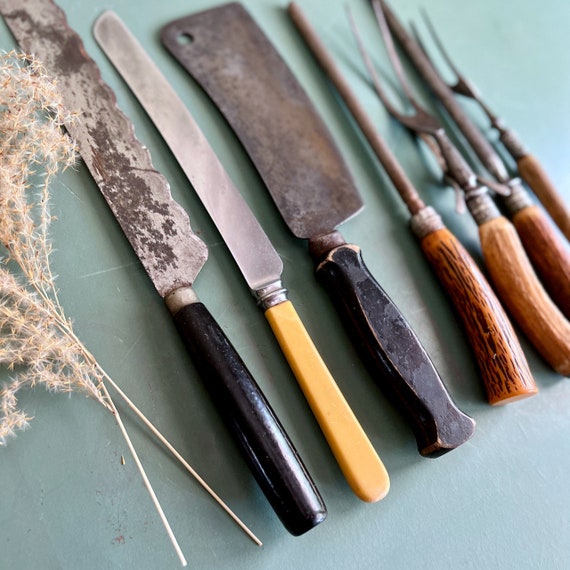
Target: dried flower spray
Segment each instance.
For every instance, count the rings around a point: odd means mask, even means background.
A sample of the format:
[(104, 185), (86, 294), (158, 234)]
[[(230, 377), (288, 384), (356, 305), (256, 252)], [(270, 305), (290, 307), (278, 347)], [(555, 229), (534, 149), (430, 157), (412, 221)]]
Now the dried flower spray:
[(48, 232), (51, 219), (49, 211), (49, 184), (56, 173), (74, 164), (76, 155), (74, 144), (62, 129), (62, 125), (75, 119), (65, 112), (55, 85), (45, 73), (37, 61), (23, 55), (9, 53), (2, 57), (0, 69), (0, 241), (6, 252), (0, 262), (0, 362), (14, 372), (0, 392), (0, 446), (18, 430), (26, 427), (30, 419), (18, 406), (18, 391), (40, 385), (53, 392), (79, 391), (91, 396), (107, 408), (112, 409), (102, 389), (103, 375), (91, 356), (74, 334), (71, 322), (67, 320), (59, 301), (49, 262), (51, 247)]

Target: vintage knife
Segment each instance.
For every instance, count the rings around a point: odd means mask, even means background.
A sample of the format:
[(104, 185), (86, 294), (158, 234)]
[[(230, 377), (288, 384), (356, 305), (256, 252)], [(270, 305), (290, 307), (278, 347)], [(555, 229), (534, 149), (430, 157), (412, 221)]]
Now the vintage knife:
[(299, 84), (273, 46), (241, 5), (233, 3), (173, 22), (163, 29), (162, 38), (165, 45), (202, 86), (232, 125), (259, 171), (292, 233), (300, 238), (309, 239), (309, 246), (317, 266), (317, 275), (331, 296), (361, 354), (382, 386), (408, 417), (414, 430), (420, 452), (424, 455), (437, 456), (465, 442), (473, 433), (475, 423), (455, 406), (424, 349), (404, 317), (375, 280), (364, 264), (358, 246), (347, 244), (335, 227), (360, 211), (362, 202), (346, 166), (325, 126)]
[(262, 228), (228, 175), (194, 119), (166, 79), (130, 31), (114, 12), (106, 11), (97, 20), (94, 27), (95, 38), (149, 115), (171, 149), (205, 206), (236, 261), (253, 294), (257, 298), (347, 480), (356, 495), (364, 501), (370, 502), (381, 500), (389, 490), (389, 478), (384, 466), (326, 366), (296, 312), (281, 282), (282, 262)]
[(325, 519), (326, 509), (316, 488), (282, 426), (243, 362), (217, 323), (194, 293), (191, 285), (207, 259), (207, 247), (191, 230), (187, 214), (172, 198), (167, 181), (153, 168), (148, 150), (136, 139), (132, 123), (117, 107), (115, 95), (103, 81), (96, 63), (86, 54), (80, 38), (68, 25), (64, 12), (50, 0), (0, 0), (0, 11), (22, 49), (39, 57), (49, 73), (58, 78), (66, 108), (80, 113), (80, 120), (67, 128), (79, 146), (80, 154), (159, 293), (163, 297), (177, 327), (211, 397), (245, 457), (254, 475), (275, 511), (289, 531), (296, 535), (305, 532)]

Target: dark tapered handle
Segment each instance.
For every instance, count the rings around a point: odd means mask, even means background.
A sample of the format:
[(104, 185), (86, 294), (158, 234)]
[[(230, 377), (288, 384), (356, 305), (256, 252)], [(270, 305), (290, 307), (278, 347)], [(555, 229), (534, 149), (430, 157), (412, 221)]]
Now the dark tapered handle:
[(426, 352), (408, 323), (395, 305), (372, 276), (365, 265), (358, 246), (345, 244), (330, 250), (317, 265), (316, 275), (327, 290), (333, 301), (358, 350), (385, 392), (407, 417), (414, 432), (420, 453), (426, 456), (437, 456), (459, 446), (470, 438), (475, 428), (475, 422), (457, 408), (447, 391)]
[(186, 346), (214, 403), (241, 450), (253, 474), (276, 513), (291, 534), (299, 535), (309, 530), (324, 520), (326, 516), (326, 507), (307, 471), (286, 433), (256, 382), (218, 324), (203, 304), (199, 302), (184, 306), (172, 317)]

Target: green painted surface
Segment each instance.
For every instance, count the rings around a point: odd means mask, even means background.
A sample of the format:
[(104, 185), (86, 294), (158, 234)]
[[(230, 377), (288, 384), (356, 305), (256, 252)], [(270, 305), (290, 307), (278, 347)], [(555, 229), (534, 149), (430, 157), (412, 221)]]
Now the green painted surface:
[[(479, 422), (474, 438), (458, 450), (434, 461), (419, 457), (410, 430), (387, 403), (356, 356), (324, 292), (314, 280), (305, 244), (291, 238), (233, 135), (205, 97), (162, 48), (157, 33), (169, 21), (215, 5), (209, 0), (154, 2), (62, 0), (61, 4), (118, 97), (120, 106), (134, 121), (139, 138), (151, 149), (155, 166), (169, 178), (176, 198), (190, 212), (191, 222), (210, 247), (210, 259), (196, 282), (196, 291), (222, 325), (267, 395), (313, 475), (330, 511), (326, 522), (301, 538), (290, 537), (275, 517), (232, 444), (203, 389), (162, 304), (83, 166), (59, 178), (54, 186), (53, 264), (66, 313), (73, 319), (78, 334), (110, 374), (265, 544), (256, 548), (122, 405), (121, 410), (143, 463), (192, 568), (360, 568), (421, 569), (444, 568), (570, 568), (570, 438), (570, 383), (547, 368), (526, 341), (522, 342), (541, 392), (536, 398), (494, 410), (485, 403), (473, 361), (453, 314), (407, 228), (407, 212), (305, 49), (279, 0), (250, 1), (246, 4), (301, 80), (331, 129), (349, 163), (366, 204), (366, 210), (343, 226), (345, 238), (362, 246), (369, 267), (413, 325), (459, 405)], [(21, 398), (25, 409), (35, 417), (30, 428), (0, 450), (0, 569), (167, 569), (180, 567), (111, 415), (83, 396), (54, 396), (38, 390)], [(215, 229), (167, 149), (91, 37), (91, 26), (99, 13), (113, 8), (144, 44), (190, 108), (282, 256), (290, 297), (391, 474), (390, 496), (373, 506), (359, 502), (348, 488), (270, 332)], [(456, 59), (540, 159), (570, 203), (570, 111), (570, 35), (570, 4), (561, 0), (508, 2), (431, 0), (429, 11)], [(476, 228), (469, 218), (455, 215), (453, 191), (438, 187), (438, 173), (405, 132), (388, 118), (369, 90), (345, 20), (343, 1), (306, 0), (302, 6), (345, 71), (369, 113), (429, 203), (434, 204), (474, 256), (480, 258)], [(357, 2), (352, 8), (383, 69), (388, 69), (367, 2)], [(418, 17), (419, 0), (399, 0), (392, 5), (405, 20)], [(2, 22), (0, 48), (11, 49), (15, 44)], [(486, 124), (479, 112), (466, 105), (481, 126)]]

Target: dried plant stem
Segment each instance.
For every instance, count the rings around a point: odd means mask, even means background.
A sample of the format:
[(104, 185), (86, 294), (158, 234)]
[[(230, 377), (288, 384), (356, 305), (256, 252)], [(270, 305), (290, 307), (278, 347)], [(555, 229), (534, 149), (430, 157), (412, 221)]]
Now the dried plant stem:
[(178, 542), (166, 517), (158, 499), (130, 438), (119, 413), (104, 383), (102, 389), (107, 399), (110, 404), (118, 426), (125, 440), (141, 476), (144, 484), (152, 500), (170, 540), (178, 556), (183, 567), (187, 566), (187, 562)]
[[(254, 542), (259, 546), (264, 545), (261, 541), (229, 507), (172, 445), (133, 402), (105, 371), (94, 357), (81, 342), (73, 330), (63, 318), (57, 318), (57, 326), (61, 328), (62, 332), (72, 338), (77, 344), (85, 360), (98, 370), (105, 381), (109, 383), (129, 407), (172, 454), (225, 511), (248, 536)], [(111, 398), (103, 382), (102, 389), (110, 403), (112, 412), (116, 415), (120, 428), (122, 423)], [(133, 455), (136, 455), (125, 431), (121, 428)], [(159, 514), (163, 511), (157, 507)], [(62, 314), (56, 312), (58, 317)]]
[(120, 396), (124, 400), (127, 405), (141, 420), (163, 444), (186, 469), (239, 526), (258, 546), (262, 546), (262, 542), (258, 538), (241, 520), (187, 462), (161, 433), (144, 415), (120, 388), (105, 372), (101, 370), (106, 380)]

